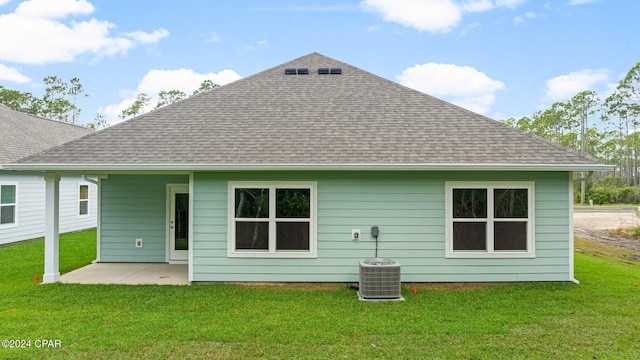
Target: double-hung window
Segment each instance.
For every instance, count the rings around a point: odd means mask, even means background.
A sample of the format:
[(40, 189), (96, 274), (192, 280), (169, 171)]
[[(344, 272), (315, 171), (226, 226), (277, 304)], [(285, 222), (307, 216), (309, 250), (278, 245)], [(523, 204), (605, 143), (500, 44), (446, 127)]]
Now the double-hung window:
[(535, 257), (534, 224), (534, 182), (446, 182), (447, 231), (446, 238), (447, 257)]
[(16, 225), (17, 221), (16, 216), (17, 194), (17, 185), (13, 184), (0, 184), (0, 226), (11, 226)]
[(80, 184), (82, 185), (79, 185), (78, 216), (84, 216), (89, 215), (89, 185), (84, 184)]
[(316, 257), (316, 182), (290, 182), (268, 183), (242, 182), (229, 182), (229, 227), (228, 256), (233, 257)]

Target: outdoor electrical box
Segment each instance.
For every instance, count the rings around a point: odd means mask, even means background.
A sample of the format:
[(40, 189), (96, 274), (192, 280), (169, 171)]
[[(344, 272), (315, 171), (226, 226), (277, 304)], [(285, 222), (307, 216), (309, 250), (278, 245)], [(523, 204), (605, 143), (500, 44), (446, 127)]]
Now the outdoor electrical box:
[(360, 240), (361, 238), (361, 230), (359, 229), (352, 229), (352, 240)]
[(137, 239), (136, 238), (135, 243), (136, 248), (142, 248), (143, 246), (143, 239)]
[(371, 229), (371, 236), (375, 238), (377, 238), (379, 235), (379, 229), (377, 225), (373, 225)]

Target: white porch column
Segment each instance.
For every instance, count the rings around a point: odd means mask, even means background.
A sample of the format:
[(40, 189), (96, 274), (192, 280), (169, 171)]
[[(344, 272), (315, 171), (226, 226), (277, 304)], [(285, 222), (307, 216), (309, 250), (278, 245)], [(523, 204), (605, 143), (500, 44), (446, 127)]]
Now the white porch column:
[(45, 209), (45, 250), (43, 283), (55, 283), (60, 279), (59, 264), (59, 187), (60, 175), (56, 173), (45, 173), (46, 190)]

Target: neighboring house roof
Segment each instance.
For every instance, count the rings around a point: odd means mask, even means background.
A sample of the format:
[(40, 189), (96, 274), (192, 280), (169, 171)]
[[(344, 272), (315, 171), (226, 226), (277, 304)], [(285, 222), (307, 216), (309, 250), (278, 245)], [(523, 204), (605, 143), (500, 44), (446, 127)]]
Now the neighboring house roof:
[(0, 105), (0, 164), (4, 164), (14, 162), (21, 158), (35, 154), (44, 150), (84, 136), (93, 132), (93, 130), (86, 128), (52, 120), (42, 118), (15, 111), (1, 104)]
[[(556, 169), (561, 170), (609, 169), (596, 160), (459, 107), (385, 79), (350, 65), (317, 53), (312, 53), (205, 93), (194, 96), (20, 161), (16, 168), (60, 170), (99, 170), (136, 169), (140, 170), (257, 169), (353, 169), (410, 168), (437, 169), (461, 168), (478, 169)], [(307, 75), (285, 75), (287, 68), (308, 68)], [(318, 68), (341, 68), (341, 74), (318, 74)]]

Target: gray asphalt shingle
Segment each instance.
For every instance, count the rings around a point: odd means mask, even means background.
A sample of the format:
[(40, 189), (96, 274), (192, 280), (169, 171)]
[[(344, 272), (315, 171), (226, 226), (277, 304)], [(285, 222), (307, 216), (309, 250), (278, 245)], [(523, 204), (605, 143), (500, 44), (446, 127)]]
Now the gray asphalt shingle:
[(4, 164), (14, 162), (21, 158), (40, 152), (47, 149), (81, 137), (93, 132), (93, 130), (86, 128), (56, 121), (33, 116), (23, 113), (15, 111), (5, 106), (0, 104), (0, 164)]
[[(312, 53), (205, 93), (197, 95), (20, 161), (27, 164), (240, 164), (511, 164), (598, 165), (598, 161), (507, 126), (498, 122), (390, 81), (350, 65), (317, 53)], [(341, 75), (318, 75), (318, 67), (341, 67)], [(285, 75), (285, 68), (308, 67), (309, 75)]]

